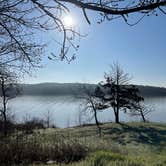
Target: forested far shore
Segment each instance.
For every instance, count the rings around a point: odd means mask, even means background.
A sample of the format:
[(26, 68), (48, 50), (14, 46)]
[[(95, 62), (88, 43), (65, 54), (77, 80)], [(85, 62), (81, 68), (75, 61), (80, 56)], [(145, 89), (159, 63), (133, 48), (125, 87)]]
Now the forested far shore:
[[(92, 89), (92, 90), (98, 85), (96, 84), (77, 83), (41, 83), (37, 84), (19, 84), (21, 95), (74, 95), (83, 94), (84, 92), (84, 88), (82, 88), (86, 86), (88, 89)], [(140, 92), (141, 95), (145, 97), (165, 96), (166, 96), (166, 88), (160, 87), (148, 86), (138, 85), (134, 85), (139, 88)]]

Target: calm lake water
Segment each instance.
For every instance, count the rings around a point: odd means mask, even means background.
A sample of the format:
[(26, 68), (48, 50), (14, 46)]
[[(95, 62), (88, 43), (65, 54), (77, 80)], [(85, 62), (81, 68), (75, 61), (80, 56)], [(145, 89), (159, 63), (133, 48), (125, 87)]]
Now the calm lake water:
[[(76, 99), (75, 99), (71, 96), (20, 96), (18, 97), (13, 99), (9, 101), (9, 111), (13, 113), (14, 111), (15, 119), (18, 121), (23, 121), (26, 119), (30, 119), (36, 117), (42, 119), (46, 119), (47, 113), (49, 111), (51, 119), (51, 123), (52, 123), (59, 127), (69, 127), (85, 123), (93, 123), (95, 119), (92, 119), (92, 115), (90, 113), (86, 113), (82, 111), (84, 107), (83, 106), (83, 101)], [(149, 114), (148, 114), (146, 118), (150, 121), (159, 122), (166, 122), (166, 97), (159, 97), (153, 98), (155, 97), (151, 98), (145, 98), (145, 103), (149, 105), (154, 107), (154, 111)], [(101, 122), (114, 121), (114, 117), (113, 110), (112, 112), (110, 108), (106, 110), (98, 113), (98, 117)], [(121, 110), (120, 116), (120, 120), (123, 121), (138, 121), (141, 119), (138, 117), (132, 117), (126, 114), (124, 114)]]

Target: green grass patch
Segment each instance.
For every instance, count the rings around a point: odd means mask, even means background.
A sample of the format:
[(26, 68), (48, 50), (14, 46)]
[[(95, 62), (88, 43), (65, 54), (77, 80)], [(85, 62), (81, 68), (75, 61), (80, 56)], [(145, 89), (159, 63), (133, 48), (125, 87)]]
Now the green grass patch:
[(126, 158), (122, 155), (117, 153), (113, 153), (106, 151), (99, 151), (95, 153), (94, 153), (92, 157), (90, 159), (91, 166), (107, 166), (110, 162), (115, 161), (124, 161), (125, 159)]
[[(66, 166), (166, 166), (166, 124), (158, 123), (146, 123), (132, 122), (121, 124), (109, 123), (101, 125), (102, 131), (102, 137), (99, 137), (97, 128), (94, 126), (78, 127), (62, 129), (46, 129), (34, 130), (33, 134), (23, 135), (20, 132), (15, 135), (12, 135), (5, 140), (1, 140), (0, 143), (1, 148), (0, 151), (0, 158), (4, 163), (8, 161), (22, 161), (15, 164), (25, 164), (31, 166), (36, 164), (39, 166), (46, 165), (47, 161), (52, 160), (54, 161), (54, 164), (50, 164), (50, 166), (59, 166), (57, 165)], [(12, 159), (4, 158), (3, 155), (6, 154), (6, 157), (15, 156), (15, 159), (11, 158)], [(23, 156), (21, 159), (21, 155)]]

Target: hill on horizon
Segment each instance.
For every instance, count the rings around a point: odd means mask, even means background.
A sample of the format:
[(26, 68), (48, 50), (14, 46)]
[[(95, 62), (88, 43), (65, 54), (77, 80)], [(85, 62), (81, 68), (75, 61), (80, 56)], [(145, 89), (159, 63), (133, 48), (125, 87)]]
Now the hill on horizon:
[[(39, 83), (37, 84), (20, 84), (22, 90), (21, 93), (23, 95), (71, 95), (82, 94), (83, 92), (83, 87), (85, 86), (90, 89), (94, 89), (97, 85), (97, 84), (77, 83)], [(142, 96), (166, 96), (166, 88), (160, 87), (148, 86), (140, 85), (136, 85), (139, 89)]]

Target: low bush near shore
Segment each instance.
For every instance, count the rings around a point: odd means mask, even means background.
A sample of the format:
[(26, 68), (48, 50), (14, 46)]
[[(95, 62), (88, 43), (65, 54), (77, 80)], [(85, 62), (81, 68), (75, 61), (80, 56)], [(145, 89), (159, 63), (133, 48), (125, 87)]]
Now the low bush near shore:
[(33, 139), (25, 138), (23, 137), (19, 138), (19, 137), (7, 139), (0, 142), (0, 161), (1, 165), (7, 166), (23, 164), (38, 163), (45, 163), (50, 160), (52, 160), (56, 162), (57, 163), (68, 163), (72, 162), (79, 161), (85, 158), (87, 155), (88, 150), (87, 147), (81, 144), (75, 140), (66, 141), (62, 139), (63, 140), (57, 141), (59, 140), (55, 140), (55, 142), (50, 144), (38, 142), (37, 137), (33, 136)]

